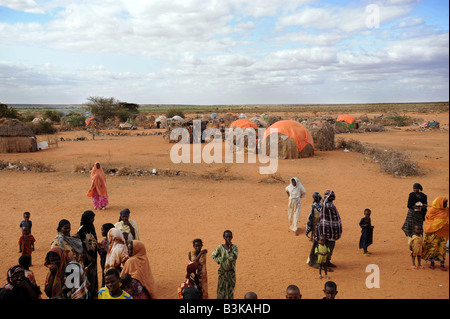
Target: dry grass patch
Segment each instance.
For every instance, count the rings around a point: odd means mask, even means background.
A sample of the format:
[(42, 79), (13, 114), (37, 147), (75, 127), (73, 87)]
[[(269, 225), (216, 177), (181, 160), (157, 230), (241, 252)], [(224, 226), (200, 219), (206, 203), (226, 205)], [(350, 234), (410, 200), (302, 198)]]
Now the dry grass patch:
[(421, 175), (420, 168), (416, 163), (412, 161), (408, 155), (401, 152), (389, 149), (381, 149), (367, 144), (365, 145), (358, 141), (354, 140), (347, 140), (339, 139), (337, 143), (337, 147), (364, 154), (369, 156), (369, 159), (379, 164), (380, 167), (387, 173), (397, 176), (407, 177), (408, 176), (417, 176)]

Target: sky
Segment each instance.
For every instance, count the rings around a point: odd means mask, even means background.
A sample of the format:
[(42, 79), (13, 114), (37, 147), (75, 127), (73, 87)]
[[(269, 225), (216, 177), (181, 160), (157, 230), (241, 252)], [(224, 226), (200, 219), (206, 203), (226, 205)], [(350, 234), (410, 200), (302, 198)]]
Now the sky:
[(421, 102), (449, 101), (449, 2), (442, 0), (370, 0), (350, 1), (326, 0), (104, 0), (0, 0), (0, 102), (7, 104), (83, 104), (89, 96), (112, 97), (124, 102), (143, 104), (236, 105), (243, 104), (331, 104)]

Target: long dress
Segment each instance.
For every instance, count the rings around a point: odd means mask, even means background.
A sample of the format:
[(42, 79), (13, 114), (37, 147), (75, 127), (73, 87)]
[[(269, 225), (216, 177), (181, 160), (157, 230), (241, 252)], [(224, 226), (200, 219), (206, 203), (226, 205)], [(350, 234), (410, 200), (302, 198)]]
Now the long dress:
[[(288, 216), (289, 225), (291, 231), (297, 232), (298, 228), (298, 223), (301, 211), (301, 198), (304, 198), (306, 194), (306, 190), (305, 189), (297, 177), (291, 178), (290, 184), (284, 189), (289, 193)], [(292, 182), (294, 178), (296, 185), (295, 187)]]
[(422, 208), (418, 208), (414, 209), (413, 207), (417, 202), (421, 202), (422, 204), (427, 206), (427, 195), (421, 192), (417, 194), (414, 191), (409, 194), (407, 205), (408, 210), (406, 218), (402, 228), (406, 236), (411, 237), (414, 233), (414, 226), (418, 225), (422, 226), (425, 218), (426, 210), (427, 212), (426, 206)]
[(359, 248), (361, 249), (365, 249), (373, 243), (373, 228), (370, 220), (367, 222), (365, 217), (363, 217), (359, 223), (359, 224), (361, 228), (361, 234), (359, 244)]
[(218, 278), (217, 295), (217, 299), (234, 299), (234, 294), (236, 279), (236, 262), (238, 255), (238, 247), (233, 244), (230, 250), (225, 249), (223, 245), (219, 245), (212, 253), (212, 257), (220, 266), (218, 270)]
[[(104, 173), (102, 168), (97, 161), (92, 169), (90, 177), (91, 177), (91, 186), (87, 194), (88, 197), (92, 197), (93, 202), (94, 206), (94, 209), (100, 209), (105, 207), (109, 204), (106, 183), (106, 177)], [(97, 164), (99, 164), (99, 168), (97, 168)]]
[(446, 245), (449, 235), (449, 207), (444, 207), (447, 200), (445, 197), (437, 197), (433, 202), (431, 207), (427, 212), (424, 224), (424, 231), (425, 235), (422, 256), (423, 259), (431, 261), (440, 261), (442, 266), (444, 266), (446, 254)]
[(89, 283), (88, 291), (89, 289), (89, 298), (96, 298), (99, 289), (98, 284), (97, 259), (97, 237), (94, 225), (89, 220), (96, 215), (91, 211), (86, 211), (82, 216), (81, 220), (81, 224), (78, 233), (79, 237), (82, 242), (83, 246), (83, 250), (85, 251), (85, 256), (83, 256), (83, 265), (85, 269), (87, 280)]

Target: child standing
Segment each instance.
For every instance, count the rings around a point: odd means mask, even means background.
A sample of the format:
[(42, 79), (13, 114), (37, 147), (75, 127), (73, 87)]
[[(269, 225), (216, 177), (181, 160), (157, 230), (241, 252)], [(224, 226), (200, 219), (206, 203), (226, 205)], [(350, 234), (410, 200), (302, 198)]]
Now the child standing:
[[(418, 269), (416, 268), (424, 269), (424, 268), (421, 264), (421, 260), (423, 241), (423, 229), (421, 225), (415, 225), (414, 228), (414, 233), (412, 237), (410, 237), (408, 243), (410, 248), (412, 259), (412, 269)], [(415, 259), (417, 256), (418, 268), (415, 263)]]
[(374, 226), (371, 225), (371, 210), (367, 208), (367, 209), (364, 210), (364, 217), (360, 220), (359, 224), (361, 228), (361, 235), (359, 244), (359, 248), (362, 249), (365, 256), (369, 256), (371, 254), (367, 249), (373, 242), (373, 230)]
[(202, 292), (202, 299), (208, 299), (208, 283), (207, 278), (206, 259), (207, 249), (202, 249), (203, 243), (201, 239), (193, 239), (193, 250), (188, 253), (188, 257), (191, 262), (199, 262), (201, 266), (199, 274), (199, 282)]
[(326, 240), (324, 236), (320, 236), (318, 240), (318, 244), (315, 249), (315, 253), (317, 256), (317, 262), (319, 265), (319, 279), (323, 278), (322, 277), (322, 269), (324, 269), (325, 275), (326, 278), (329, 279), (329, 276), (327, 274), (327, 263), (328, 257), (330, 253), (330, 249), (328, 248), (326, 244)]
[(31, 265), (31, 256), (27, 255), (22, 255), (19, 259), (18, 261), (19, 265), (23, 267), (24, 271), (25, 277), (29, 279), (32, 284), (37, 285), (36, 282), (35, 277), (33, 273), (29, 268)]
[[(35, 239), (31, 233), (28, 225), (22, 227), (22, 235), (19, 240), (19, 252), (23, 255), (29, 255), (31, 259), (31, 257), (32, 251), (36, 250), (34, 245)], [(32, 266), (31, 261), (30, 262), (30, 266)]]
[(32, 223), (30, 219), (30, 212), (24, 212), (23, 215), (24, 220), (20, 222), (20, 228), (22, 228), (27, 225), (29, 226), (29, 231), (31, 235), (31, 233)]
[(234, 294), (236, 279), (236, 262), (238, 255), (238, 247), (231, 242), (233, 236), (231, 230), (227, 230), (223, 233), (223, 237), (226, 243), (218, 246), (212, 253), (212, 258), (220, 265), (218, 273), (217, 299), (234, 299)]
[(308, 237), (309, 233), (311, 233), (310, 241), (313, 241), (315, 236), (315, 229), (320, 219), (320, 215), (322, 208), (323, 201), (321, 195), (317, 192), (316, 192), (312, 195), (313, 199), (313, 202), (311, 210), (308, 218), (306, 230), (306, 236)]

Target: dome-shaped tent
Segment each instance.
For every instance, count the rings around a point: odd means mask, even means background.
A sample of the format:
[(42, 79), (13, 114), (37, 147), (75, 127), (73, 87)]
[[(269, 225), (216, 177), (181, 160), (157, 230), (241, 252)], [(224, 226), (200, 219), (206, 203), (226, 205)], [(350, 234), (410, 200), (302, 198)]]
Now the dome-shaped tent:
[(164, 116), (159, 116), (159, 117), (155, 119), (155, 123), (156, 123), (158, 128), (163, 128), (167, 126), (167, 118)]
[(336, 120), (336, 125), (343, 125), (348, 128), (351, 129), (355, 128), (356, 124), (356, 119), (350, 115), (342, 114), (343, 115), (339, 115)]
[[(243, 138), (243, 145), (245, 149), (251, 147), (256, 150), (256, 143), (258, 136), (258, 125), (255, 123), (247, 119), (238, 119), (230, 124), (230, 128), (234, 129), (238, 128), (243, 131), (237, 133), (233, 139), (233, 145), (239, 145), (242, 138)], [(255, 138), (249, 140), (249, 136)], [(250, 143), (248, 142), (253, 141)]]
[(247, 119), (242, 119), (244, 118), (240, 119), (239, 119), (231, 123), (230, 126), (232, 128), (243, 128), (241, 129), (248, 128), (253, 128), (257, 130), (258, 129), (258, 125), (252, 121)]
[(271, 125), (266, 131), (262, 140), (263, 143), (266, 143), (266, 154), (270, 156), (270, 139), (274, 137), (266, 138), (272, 134), (276, 134), (274, 129), (278, 130), (277, 136), (278, 142), (278, 158), (283, 159), (288, 159), (310, 157), (314, 155), (314, 142), (312, 136), (304, 126), (297, 122), (292, 120), (281, 120)]

